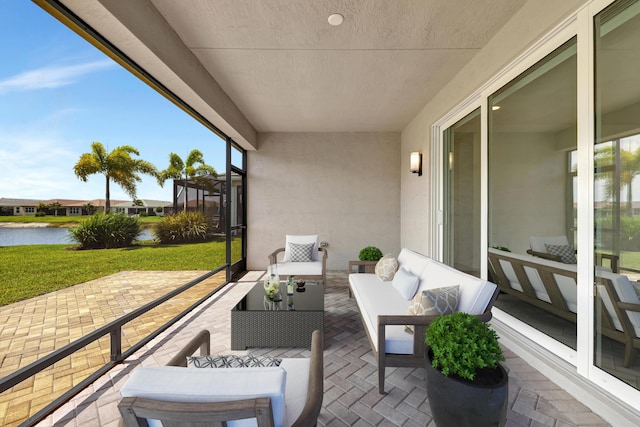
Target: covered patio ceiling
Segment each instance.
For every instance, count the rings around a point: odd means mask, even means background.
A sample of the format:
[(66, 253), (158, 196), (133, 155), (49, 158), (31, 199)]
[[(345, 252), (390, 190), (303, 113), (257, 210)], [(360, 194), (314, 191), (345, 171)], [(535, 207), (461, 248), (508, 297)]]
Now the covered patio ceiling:
[[(322, 0), (306, 1), (284, 0), (139, 0), (126, 2), (118, 0), (59, 0), (63, 5), (208, 120), (248, 149), (257, 148), (257, 132), (324, 132), (401, 131), (419, 111), (491, 38), (522, 6), (527, 0)], [(343, 14), (344, 24), (331, 26), (326, 19), (333, 13)]]

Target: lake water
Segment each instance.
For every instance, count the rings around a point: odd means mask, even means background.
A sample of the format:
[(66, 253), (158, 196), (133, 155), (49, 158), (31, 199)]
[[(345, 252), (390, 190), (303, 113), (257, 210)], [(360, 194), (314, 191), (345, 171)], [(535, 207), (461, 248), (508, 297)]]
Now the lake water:
[[(0, 227), (0, 246), (14, 246), (25, 245), (48, 244), (77, 244), (69, 238), (68, 232), (68, 228), (49, 228), (45, 227), (23, 228), (18, 228)], [(137, 240), (153, 240), (153, 235), (151, 230), (144, 229)]]

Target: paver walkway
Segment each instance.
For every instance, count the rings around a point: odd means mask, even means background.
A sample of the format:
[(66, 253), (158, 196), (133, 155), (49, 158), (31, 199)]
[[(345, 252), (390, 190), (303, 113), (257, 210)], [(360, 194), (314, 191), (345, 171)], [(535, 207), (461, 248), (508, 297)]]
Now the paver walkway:
[[(433, 426), (425, 389), (422, 368), (387, 368), (387, 394), (381, 396), (377, 391), (377, 373), (375, 363), (354, 302), (347, 297), (346, 272), (329, 272), (325, 302), (325, 391), (322, 411), (318, 420), (321, 426)], [(204, 328), (211, 331), (212, 353), (220, 354), (247, 353), (230, 351), (230, 310), (264, 272), (251, 272), (239, 282), (231, 284), (140, 350), (124, 363), (113, 369), (41, 423), (38, 427), (61, 426), (97, 426), (116, 427), (119, 420), (117, 406), (119, 391), (132, 371), (139, 366), (163, 365), (199, 331)], [(508, 350), (505, 355), (510, 373), (510, 394), (507, 426), (605, 426), (609, 425), (583, 405)], [(305, 349), (250, 349), (251, 353), (286, 357), (305, 356), (309, 352)]]
[[(0, 307), (0, 378), (5, 376), (64, 346), (133, 310), (203, 275), (206, 271), (123, 271), (112, 275), (20, 302)], [(110, 339), (106, 336), (28, 380), (21, 383), (0, 395), (0, 425), (17, 425), (88, 376), (110, 360)], [(225, 273), (219, 273), (126, 325), (122, 330), (122, 349), (126, 350), (225, 281)]]

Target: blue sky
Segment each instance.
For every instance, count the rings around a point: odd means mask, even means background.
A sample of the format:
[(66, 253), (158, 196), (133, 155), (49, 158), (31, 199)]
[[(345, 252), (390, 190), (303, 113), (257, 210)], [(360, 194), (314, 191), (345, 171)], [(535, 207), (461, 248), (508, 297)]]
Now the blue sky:
[[(140, 157), (162, 170), (168, 166), (169, 153), (174, 152), (184, 159), (193, 148), (203, 151), (205, 161), (222, 174), (225, 169), (225, 143), (214, 134), (36, 5), (26, 0), (0, 0), (0, 80), (0, 197), (46, 199), (55, 198), (78, 199), (93, 199), (104, 198), (105, 177), (93, 174), (85, 184), (73, 174), (73, 167), (82, 153), (89, 152), (92, 141), (99, 141), (110, 151), (119, 145), (130, 145), (140, 150)], [(143, 181), (138, 184), (138, 199), (172, 200), (172, 184), (168, 181), (162, 189), (153, 178), (142, 175)], [(130, 200), (120, 187), (112, 184), (111, 199)]]

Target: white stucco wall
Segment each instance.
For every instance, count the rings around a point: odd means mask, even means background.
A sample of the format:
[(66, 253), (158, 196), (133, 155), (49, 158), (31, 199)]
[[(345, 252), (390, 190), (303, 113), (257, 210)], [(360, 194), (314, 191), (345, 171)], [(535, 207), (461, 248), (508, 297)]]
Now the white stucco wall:
[(284, 247), (285, 234), (319, 234), (321, 240), (329, 243), (328, 270), (346, 270), (349, 260), (356, 259), (361, 248), (370, 245), (378, 246), (384, 253), (399, 253), (400, 246), (400, 133), (264, 133), (259, 135), (259, 149), (248, 153), (248, 232), (248, 270), (266, 269), (268, 256), (275, 248)]
[(417, 177), (401, 173), (401, 246), (415, 249), (426, 254), (431, 254), (431, 235), (430, 188), (431, 184), (429, 168), (431, 149), (431, 131), (433, 124), (463, 101), (560, 22), (584, 4), (587, 0), (530, 0), (454, 78), (421, 110), (402, 132), (402, 144), (400, 156), (402, 170), (409, 170), (409, 152), (420, 150), (423, 154), (423, 177)]

